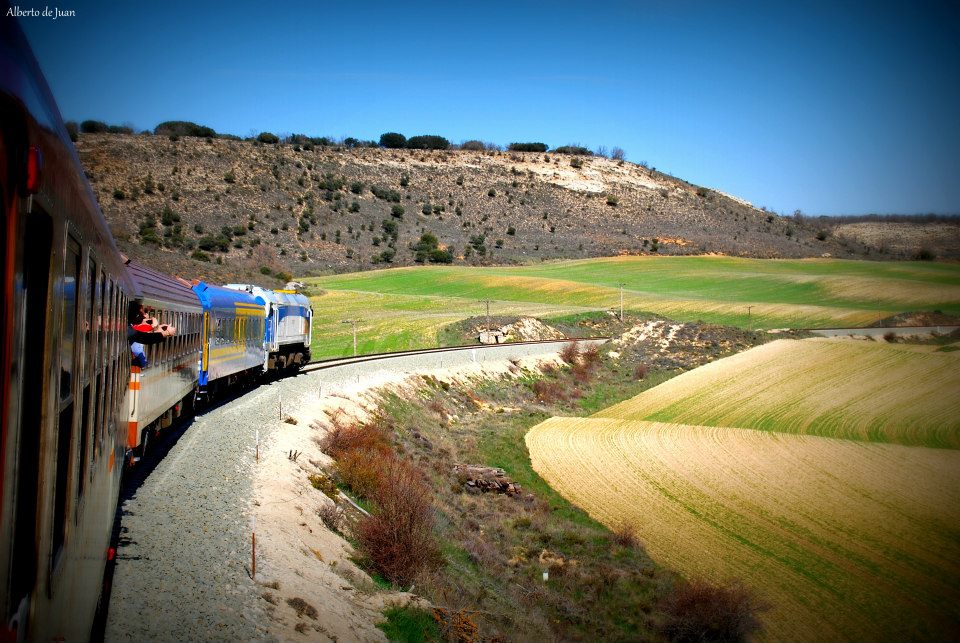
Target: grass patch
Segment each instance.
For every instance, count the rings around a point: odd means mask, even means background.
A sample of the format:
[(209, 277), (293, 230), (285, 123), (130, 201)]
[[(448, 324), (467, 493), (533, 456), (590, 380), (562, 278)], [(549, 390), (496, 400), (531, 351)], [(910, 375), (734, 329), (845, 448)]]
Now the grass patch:
[(429, 643), (442, 641), (440, 629), (432, 614), (425, 610), (413, 607), (392, 607), (384, 611), (385, 620), (376, 626), (382, 631), (389, 641), (400, 643)]

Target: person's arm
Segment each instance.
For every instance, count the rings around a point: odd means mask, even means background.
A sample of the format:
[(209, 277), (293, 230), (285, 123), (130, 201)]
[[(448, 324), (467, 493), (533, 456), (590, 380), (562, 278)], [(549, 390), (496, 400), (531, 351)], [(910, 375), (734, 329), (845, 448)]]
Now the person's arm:
[(128, 338), (128, 342), (137, 342), (146, 345), (152, 345), (160, 343), (166, 338), (161, 332), (152, 332), (132, 331)]

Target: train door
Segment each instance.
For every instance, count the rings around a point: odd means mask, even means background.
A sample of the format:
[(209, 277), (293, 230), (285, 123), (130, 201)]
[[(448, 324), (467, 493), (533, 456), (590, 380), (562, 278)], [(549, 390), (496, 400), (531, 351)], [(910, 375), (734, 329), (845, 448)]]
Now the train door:
[(23, 357), (19, 404), (20, 414), (17, 432), (14, 502), (14, 526), (9, 593), (9, 610), (14, 614), (19, 613), (21, 626), (27, 614), (30, 596), (37, 582), (39, 558), (37, 548), (40, 540), (38, 530), (40, 500), (39, 495), (39, 474), (41, 467), (41, 432), (45, 392), (44, 377), (46, 354), (53, 226), (50, 216), (36, 208), (25, 219), (24, 240), (29, 241), (30, 250), (21, 252), (23, 264), (23, 305), (16, 323), (22, 329), (20, 353)]

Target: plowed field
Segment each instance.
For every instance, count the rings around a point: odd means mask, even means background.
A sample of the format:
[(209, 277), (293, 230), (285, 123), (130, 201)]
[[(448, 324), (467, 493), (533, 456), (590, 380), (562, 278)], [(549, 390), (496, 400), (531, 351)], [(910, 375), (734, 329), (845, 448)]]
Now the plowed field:
[(922, 448), (741, 429), (602, 419), (553, 418), (532, 429), (525, 437), (534, 469), (564, 496), (613, 529), (626, 522), (634, 525), (651, 556), (690, 577), (744, 580), (773, 606), (762, 618), (767, 628), (763, 638), (770, 641), (891, 640), (946, 640), (957, 637), (960, 606), (960, 450)]
[(681, 375), (634, 398), (596, 413), (596, 417), (630, 420), (649, 420), (699, 425), (737, 427), (933, 447), (960, 448), (960, 352), (935, 352), (877, 342), (845, 340), (810, 339), (806, 340), (779, 340), (718, 361)]

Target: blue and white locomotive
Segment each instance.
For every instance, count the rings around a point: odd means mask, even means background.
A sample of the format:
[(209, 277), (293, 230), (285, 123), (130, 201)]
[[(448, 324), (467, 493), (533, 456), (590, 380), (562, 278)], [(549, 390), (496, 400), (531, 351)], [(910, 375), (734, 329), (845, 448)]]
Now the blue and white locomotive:
[(261, 307), (266, 321), (264, 344), (267, 354), (266, 370), (275, 372), (299, 368), (310, 361), (310, 354), (312, 319), (312, 310), (307, 297), (292, 290), (271, 290), (248, 284), (228, 284), (223, 287), (250, 294)]

